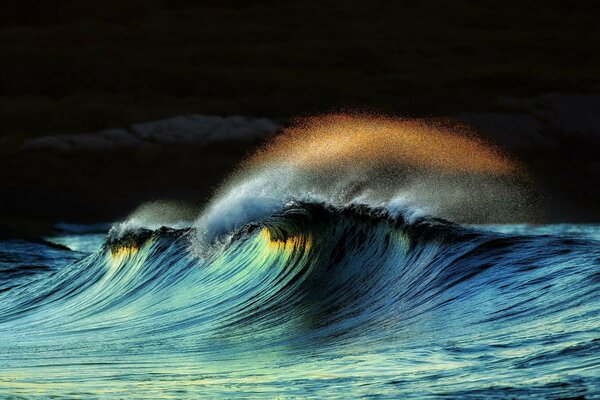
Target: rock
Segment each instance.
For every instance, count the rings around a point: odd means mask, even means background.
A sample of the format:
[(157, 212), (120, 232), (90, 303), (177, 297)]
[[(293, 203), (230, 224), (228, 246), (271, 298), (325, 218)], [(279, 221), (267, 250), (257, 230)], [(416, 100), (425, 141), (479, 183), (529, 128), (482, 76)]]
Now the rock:
[(533, 117), (527, 114), (515, 113), (465, 113), (457, 115), (460, 120), (475, 128), (493, 142), (504, 148), (511, 150), (525, 150), (533, 148), (546, 147), (557, 145), (556, 141), (542, 134), (544, 127)]

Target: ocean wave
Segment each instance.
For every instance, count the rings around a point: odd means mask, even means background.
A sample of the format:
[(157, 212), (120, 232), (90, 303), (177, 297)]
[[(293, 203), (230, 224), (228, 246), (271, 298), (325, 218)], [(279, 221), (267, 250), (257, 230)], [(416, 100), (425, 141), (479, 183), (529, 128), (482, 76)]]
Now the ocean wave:
[[(127, 219), (113, 226), (101, 248), (89, 254), (57, 249), (46, 253), (36, 249), (37, 262), (11, 243), (0, 254), (6, 274), (0, 285), (0, 363), (8, 373), (0, 371), (0, 395), (33, 394), (17, 386), (32, 381), (43, 382), (45, 395), (100, 393), (118, 398), (165, 393), (175, 396), (256, 397), (377, 395), (384, 397), (557, 397), (599, 395), (600, 290), (598, 232), (583, 235), (563, 234), (547, 227), (531, 236), (519, 224), (492, 231), (462, 224), (479, 221), (489, 223), (534, 218), (524, 185), (527, 181), (517, 164), (474, 139), (451, 137), (438, 125), (393, 120), (334, 116), (303, 126), (304, 133), (286, 136), (249, 159), (223, 185), (203, 210), (160, 202), (142, 206)], [(78, 374), (63, 372), (75, 367)]]
[[(41, 281), (39, 287), (28, 286), (11, 290), (9, 303), (3, 302), (3, 315), (16, 318), (24, 314), (52, 312), (44, 321), (53, 320), (57, 327), (79, 326), (89, 319), (111, 321), (111, 314), (128, 307), (140, 323), (153, 321), (157, 312), (169, 317), (159, 323), (163, 330), (179, 334), (178, 325), (201, 329), (194, 323), (201, 309), (202, 320), (211, 320), (212, 332), (257, 318), (261, 321), (263, 332), (281, 338), (274, 330), (282, 317), (298, 323), (286, 333), (304, 336), (307, 328), (311, 336), (334, 337), (361, 335), (366, 326), (377, 331), (382, 325), (392, 337), (405, 329), (413, 329), (416, 321), (442, 309), (456, 307), (462, 302), (471, 303), (482, 293), (489, 294), (512, 282), (523, 288), (534, 281), (529, 289), (551, 287), (552, 277), (539, 277), (539, 269), (552, 269), (558, 261), (566, 262), (576, 254), (587, 255), (596, 248), (588, 242), (536, 236), (514, 236), (473, 230), (440, 219), (422, 218), (409, 220), (400, 213), (391, 214), (387, 209), (356, 205), (342, 208), (316, 203), (293, 202), (280, 212), (256, 220), (229, 234), (227, 242), (219, 242), (201, 257), (195, 251), (197, 231), (193, 228), (179, 229), (162, 228), (154, 231), (142, 228), (109, 237), (101, 250)], [(514, 318), (513, 307), (522, 308), (521, 314), (534, 315), (547, 308), (573, 301), (550, 291), (543, 302), (517, 306), (505, 301), (486, 305), (485, 312), (461, 315), (451, 331), (445, 323), (443, 331), (460, 332), (466, 324)], [(183, 290), (190, 299), (174, 303), (173, 295)], [(66, 324), (63, 312), (67, 312), (70, 322)], [(148, 306), (140, 311), (141, 302)], [(316, 322), (306, 325), (308, 319)]]

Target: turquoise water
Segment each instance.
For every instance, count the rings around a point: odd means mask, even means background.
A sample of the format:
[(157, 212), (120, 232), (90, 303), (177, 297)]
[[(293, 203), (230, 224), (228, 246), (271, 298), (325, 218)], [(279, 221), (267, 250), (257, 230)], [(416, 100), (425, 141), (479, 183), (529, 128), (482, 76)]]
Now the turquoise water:
[(208, 248), (201, 245), (196, 229), (132, 229), (118, 235), (94, 234), (66, 234), (48, 239), (72, 248), (72, 252), (23, 241), (0, 241), (0, 397), (133, 398), (247, 397), (252, 398), (307, 398), (376, 396), (394, 398), (531, 398), (600, 397), (600, 225), (520, 225), (464, 226), (426, 218), (411, 221), (366, 207), (335, 208), (316, 204), (298, 203), (239, 228)]

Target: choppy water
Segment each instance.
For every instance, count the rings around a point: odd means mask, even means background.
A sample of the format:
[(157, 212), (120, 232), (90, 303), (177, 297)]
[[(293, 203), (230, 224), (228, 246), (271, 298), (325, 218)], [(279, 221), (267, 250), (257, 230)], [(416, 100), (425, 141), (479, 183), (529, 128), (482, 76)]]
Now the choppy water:
[(410, 221), (377, 208), (359, 207), (336, 208), (318, 204), (295, 203), (274, 214), (247, 224), (207, 250), (199, 251), (196, 229), (131, 230), (119, 236), (69, 234), (51, 239), (78, 250), (66, 251), (21, 241), (0, 241), (0, 397), (146, 398), (199, 397), (347, 397), (352, 396), (482, 398), (600, 398), (600, 225), (498, 226), (462, 226), (426, 217)]

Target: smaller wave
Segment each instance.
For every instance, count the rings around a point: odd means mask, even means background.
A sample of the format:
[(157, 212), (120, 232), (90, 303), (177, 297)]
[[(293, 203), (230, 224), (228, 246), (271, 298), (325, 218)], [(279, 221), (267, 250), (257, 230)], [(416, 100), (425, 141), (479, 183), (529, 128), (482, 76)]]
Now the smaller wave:
[(168, 227), (174, 229), (184, 229), (190, 227), (198, 216), (199, 212), (199, 208), (188, 203), (189, 202), (161, 200), (144, 203), (137, 208), (123, 221), (112, 225), (109, 233), (109, 237), (114, 238), (126, 235), (128, 232), (143, 228), (151, 230), (157, 230), (163, 227)]

